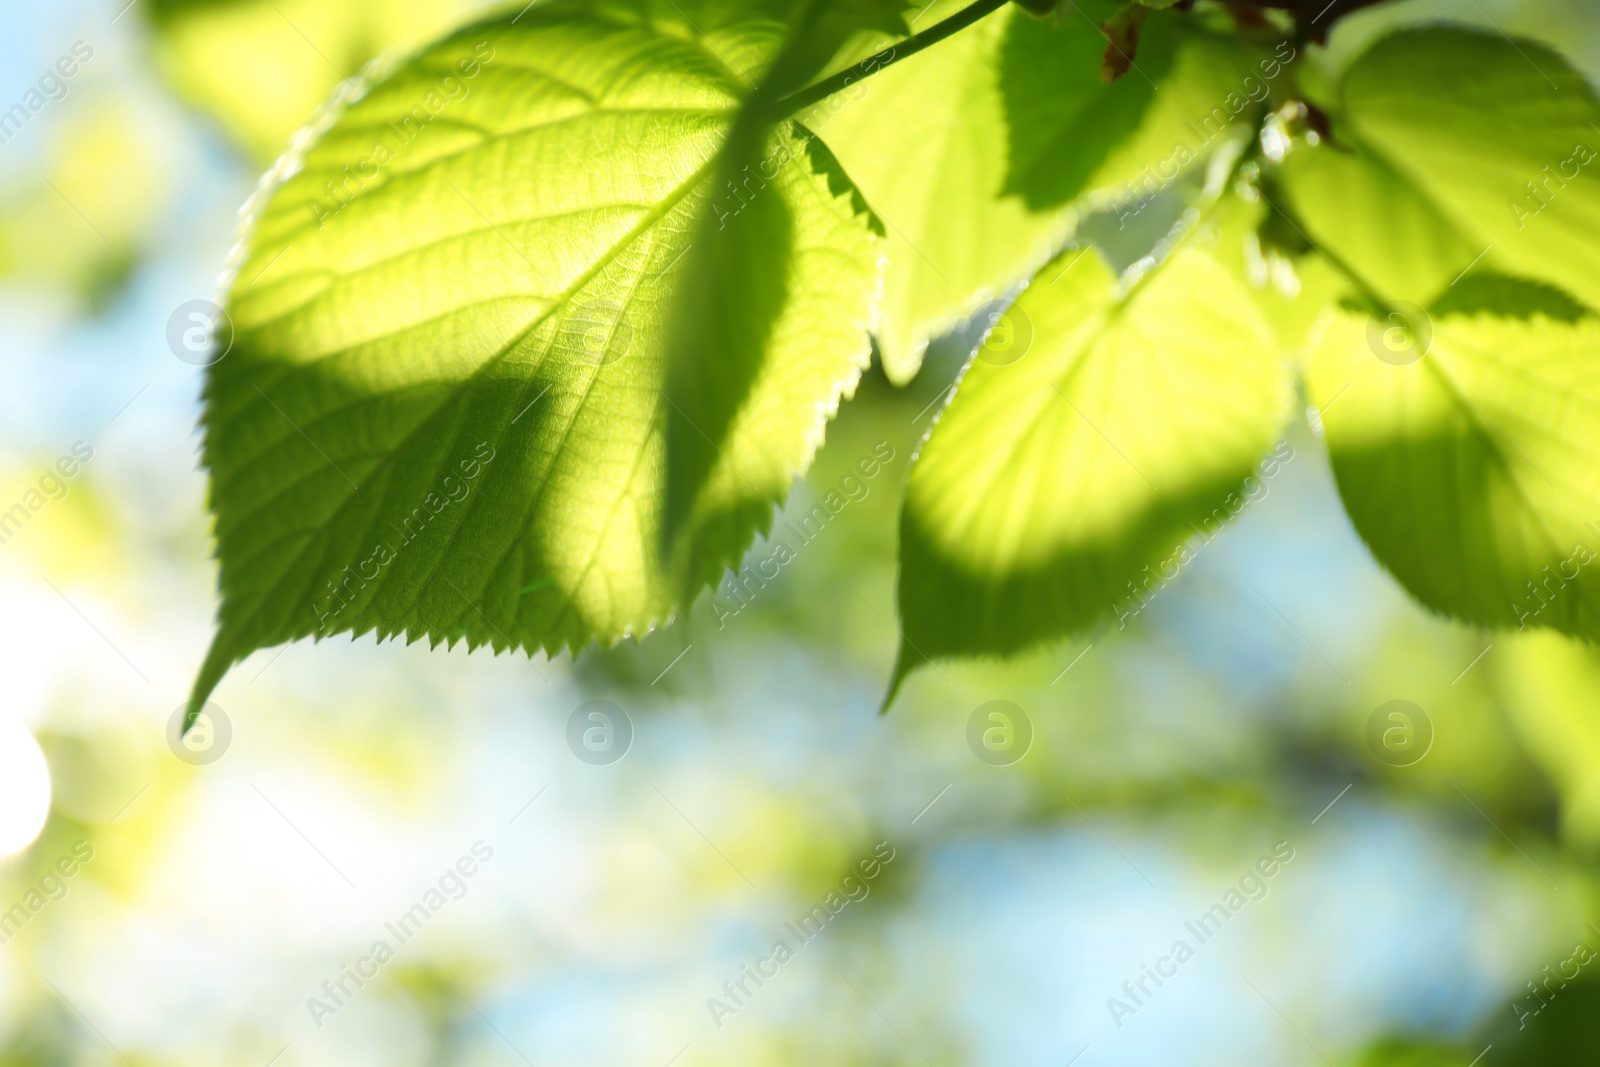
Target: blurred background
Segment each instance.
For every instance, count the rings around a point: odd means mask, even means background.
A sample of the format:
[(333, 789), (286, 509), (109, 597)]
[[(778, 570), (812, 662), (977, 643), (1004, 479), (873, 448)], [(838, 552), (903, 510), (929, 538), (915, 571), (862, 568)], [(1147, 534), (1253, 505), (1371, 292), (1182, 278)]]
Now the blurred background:
[[(923, 670), (888, 717), (876, 713), (898, 638), (892, 621), (895, 510), (906, 464), (966, 349), (944, 342), (908, 391), (869, 375), (789, 506), (802, 511), (836, 488), (851, 501), (819, 535), (658, 634), (571, 662), (334, 640), (263, 651), (229, 675), (200, 736), (178, 744), (169, 730), (210, 637), (215, 591), (196, 429), (201, 373), (167, 341), (175, 308), (210, 296), (255, 179), (336, 85), (381, 51), (419, 43), (470, 13), (469, 0), (66, 0), (7, 6), (0, 79), (0, 879), (0, 1065), (595, 1064), (1413, 1065), (1589, 1063), (1600, 1038), (1600, 656), (1560, 637), (1480, 633), (1424, 614), (1374, 564), (1342, 514), (1313, 421), (1297, 418), (1239, 517), (1126, 623), (1022, 661)], [(1392, 21), (1445, 15), (1549, 40), (1593, 76), (1600, 68), (1600, 15), (1587, 0), (1390, 5), (1340, 29), (1335, 50)], [(977, 708), (1007, 700), (1015, 744), (1000, 756), (968, 739)], [(580, 738), (597, 723), (615, 747), (597, 756)], [(888, 457), (874, 478), (851, 479), (861, 459)]]

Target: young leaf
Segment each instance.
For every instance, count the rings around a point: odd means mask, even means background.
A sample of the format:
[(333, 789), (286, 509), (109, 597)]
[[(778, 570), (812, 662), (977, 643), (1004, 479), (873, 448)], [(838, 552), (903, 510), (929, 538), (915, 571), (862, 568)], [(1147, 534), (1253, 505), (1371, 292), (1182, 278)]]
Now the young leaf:
[(1032, 332), (1031, 346), (1013, 346), (1003, 364), (982, 352), (973, 360), (912, 466), (901, 521), (900, 615), (904, 641), (889, 698), (909, 671), (925, 660), (957, 655), (1006, 655), (1116, 616), (1123, 625), (1187, 560), (1187, 541), (1211, 532), (1239, 509), (1238, 488), (1273, 442), (1287, 409), (1288, 377), (1267, 325), (1242, 285), (1206, 249), (1190, 242), (1123, 300), (1116, 280), (1093, 252), (1070, 251), (1044, 269), (1007, 315), (1018, 338)]
[(1554, 51), (1531, 41), (1512, 42), (1496, 33), (1450, 27), (1429, 27), (1398, 32), (1379, 41), (1352, 64), (1342, 84), (1343, 122), (1335, 121), (1334, 137), (1351, 137), (1404, 178), (1479, 251), (1486, 251), (1513, 273), (1548, 281), (1594, 306), (1600, 306), (1600, 247), (1592, 237), (1600, 225), (1600, 130), (1600, 106), (1587, 80)]
[[(783, 36), (780, 22), (719, 15), (727, 4), (546, 4), (471, 26), (432, 46), (376, 82), (283, 172), (256, 220), (229, 300), (233, 346), (209, 371), (204, 420), (222, 593), (218, 635), (194, 688), (197, 707), (231, 664), (258, 648), (305, 636), (350, 632), (552, 651), (645, 630), (672, 610), (674, 588), (658, 560), (663, 490), (667, 318), (697, 255), (698, 222), (718, 195), (710, 182), (742, 102)], [(747, 209), (776, 244), (746, 272), (722, 278), (724, 300), (759, 308), (760, 330), (709, 328), (702, 360), (766, 368), (746, 389), (747, 411), (775, 411), (779, 391), (800, 385), (768, 429), (772, 440), (793, 429), (804, 441), (778, 441), (783, 461), (799, 462), (848, 372), (796, 381), (781, 368), (809, 354), (793, 324), (802, 319), (822, 337), (838, 341), (865, 320), (877, 255), (869, 221), (839, 176), (785, 126), (755, 143), (790, 160)], [(705, 557), (728, 558), (754, 536), (723, 523)], [(763, 494), (782, 490), (760, 450), (748, 462)], [(736, 419), (728, 430), (741, 448), (758, 445)]]
[(1296, 225), (1317, 248), (1354, 270), (1361, 281), (1385, 301), (1427, 305), (1483, 252), (1483, 245), (1442, 214), (1410, 181), (1381, 159), (1359, 146), (1324, 145), (1297, 145), (1286, 157), (1277, 176)]
[(1128, 73), (1108, 86), (1102, 82), (1099, 69), (1107, 41), (1085, 13), (1062, 10), (1060, 26), (1021, 18), (1012, 19), (1001, 57), (1001, 84), (1008, 136), (1003, 193), (1020, 196), (1031, 209), (1044, 210), (1079, 201), (1094, 210), (1135, 201), (1168, 187), (1179, 173), (1223, 144), (1238, 124), (1247, 126), (1264, 105), (1295, 52), (1290, 43), (1269, 54), (1203, 28), (1191, 14), (1151, 10), (1141, 32), (1139, 50)]
[(749, 548), (755, 529), (765, 532), (796, 474), (806, 470), (841, 397), (850, 394), (870, 358), (871, 309), (880, 283), (883, 231), (821, 142), (796, 125), (797, 133), (740, 129), (728, 145), (682, 281), (667, 340), (667, 492), (663, 531), (669, 553), (681, 560), (687, 595), (716, 580)]
[(409, 49), (422, 44), (461, 21), (471, 5), (461, 0), (195, 0), (146, 0), (131, 9), (130, 18), (144, 17), (150, 24), (151, 48), (161, 75), (178, 95), (210, 117), (265, 166), (281, 153), (290, 136), (308, 121), (344, 77), (355, 74), (376, 55), (392, 49)]
[(804, 118), (834, 150), (865, 197), (888, 222), (889, 260), (877, 334), (883, 368), (891, 380), (902, 384), (915, 375), (929, 340), (1026, 275), (1047, 257), (1067, 226), (1059, 211), (1031, 212), (1018, 198), (999, 195), (1006, 140), (999, 86), (998, 55), (1014, 11), (1008, 6), (922, 53), (893, 65), (813, 108)]
[(1546, 626), (1591, 639), (1600, 638), (1600, 532), (1600, 378), (1594, 357), (1600, 346), (1600, 318), (1545, 286), (1474, 272), (1428, 314), (1391, 319), (1346, 308), (1336, 315), (1311, 357), (1310, 379), (1345, 509), (1376, 558), (1426, 606), (1445, 614), (1490, 626)]
[(1009, 4), (958, 35), (897, 64), (814, 108), (805, 119), (827, 142), (888, 228), (890, 250), (877, 344), (890, 380), (907, 382), (918, 370), (927, 342), (1028, 276), (1057, 246), (1071, 223), (1063, 209), (1077, 200), (1094, 207), (1133, 202), (1160, 190), (1222, 142), (1222, 134), (1262, 97), (1286, 58), (1262, 54), (1198, 28), (1187, 15), (1153, 14), (1143, 33), (1135, 70), (1108, 87), (1098, 73), (1107, 42), (1094, 18), (1072, 7), (1043, 22)]

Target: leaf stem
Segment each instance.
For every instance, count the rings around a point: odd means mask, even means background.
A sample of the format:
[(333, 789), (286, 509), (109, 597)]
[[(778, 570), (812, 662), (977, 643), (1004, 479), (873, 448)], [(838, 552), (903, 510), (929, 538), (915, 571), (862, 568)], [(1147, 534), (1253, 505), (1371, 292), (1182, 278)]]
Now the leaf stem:
[(826, 98), (883, 69), (915, 54), (959, 32), (1003, 6), (1010, 0), (979, 0), (930, 28), (878, 52), (854, 65), (806, 88), (797, 91), (774, 102), (773, 113), (776, 118), (791, 117)]

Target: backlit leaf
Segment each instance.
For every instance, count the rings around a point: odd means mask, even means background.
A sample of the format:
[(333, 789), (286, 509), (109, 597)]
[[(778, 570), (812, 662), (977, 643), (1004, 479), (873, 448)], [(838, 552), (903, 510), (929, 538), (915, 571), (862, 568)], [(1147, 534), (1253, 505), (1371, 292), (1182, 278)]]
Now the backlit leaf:
[(1341, 308), (1311, 356), (1310, 381), (1346, 511), (1380, 563), (1423, 603), (1441, 613), (1492, 626), (1546, 626), (1593, 639), (1600, 635), (1600, 568), (1592, 565), (1600, 546), (1600, 364), (1600, 319), (1555, 291), (1524, 282), (1473, 273), (1425, 318), (1397, 319)]
[[(1527, 40), (1516, 44), (1494, 32), (1436, 26), (1399, 32), (1381, 40), (1352, 64), (1342, 84), (1343, 123), (1335, 122), (1334, 137), (1349, 136), (1405, 180), (1474, 247), (1466, 259), (1481, 251), (1512, 273), (1551, 282), (1589, 304), (1600, 307), (1600, 246), (1593, 238), (1600, 226), (1600, 106), (1588, 81), (1552, 50)], [(1394, 214), (1380, 223), (1404, 228), (1413, 224)], [(1400, 296), (1424, 304), (1427, 296)]]
[[(1057, 247), (1070, 227), (1069, 204), (1094, 208), (1133, 203), (1169, 186), (1179, 174), (1222, 144), (1233, 123), (1257, 106), (1283, 68), (1281, 59), (1201, 29), (1188, 15), (1152, 14), (1143, 31), (1137, 69), (1108, 87), (1099, 75), (1106, 42), (1095, 20), (1074, 8), (1042, 21), (1008, 5), (954, 37), (888, 68), (821, 104), (806, 115), (887, 225), (890, 249), (878, 341), (886, 374), (898, 383), (915, 375), (928, 342), (1028, 276)], [(924, 27), (956, 4), (933, 9), (918, 24)]]
[(1212, 533), (1240, 507), (1237, 490), (1271, 446), (1285, 415), (1289, 380), (1269, 328), (1241, 283), (1203, 247), (1191, 241), (1125, 299), (1096, 253), (1072, 251), (1046, 267), (1008, 315), (1015, 334), (1031, 333), (1032, 341), (997, 356), (986, 348), (974, 359), (912, 466), (901, 523), (900, 615), (904, 640), (893, 686), (922, 661), (957, 655), (1006, 655), (1112, 618), (1123, 626), (1185, 564), (1189, 540)]
[[(869, 216), (837, 170), (788, 123), (752, 140), (761, 155), (786, 160), (739, 216), (750, 218), (743, 240), (772, 240), (756, 262), (745, 244), (699, 246), (725, 141), (745, 96), (782, 39), (784, 26), (709, 0), (691, 7), (548, 3), (458, 32), (376, 81), (283, 176), (254, 224), (229, 302), (234, 339), (207, 381), (205, 461), (211, 472), (222, 595), (218, 635), (195, 688), (200, 701), (232, 663), (264, 645), (346, 631), (552, 652), (642, 632), (669, 614), (677, 591), (658, 554), (666, 476), (666, 347), (680, 291), (702, 253), (749, 267), (723, 282), (721, 319), (679, 325), (707, 363), (742, 369), (740, 408), (706, 433), (736, 451), (729, 464), (713, 463), (687, 513), (714, 521), (688, 549), (697, 561), (735, 560), (759, 526), (757, 501), (779, 496), (862, 359), (878, 251)], [(799, 367), (827, 344), (822, 370)]]

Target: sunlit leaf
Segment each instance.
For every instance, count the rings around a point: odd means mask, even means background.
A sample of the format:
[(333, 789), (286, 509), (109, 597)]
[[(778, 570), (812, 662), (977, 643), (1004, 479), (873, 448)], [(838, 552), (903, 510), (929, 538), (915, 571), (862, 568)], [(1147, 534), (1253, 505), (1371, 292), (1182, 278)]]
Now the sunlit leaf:
[(1600, 719), (1593, 712), (1600, 695), (1600, 660), (1592, 647), (1550, 631), (1529, 631), (1513, 639), (1502, 639), (1500, 657), (1495, 666), (1510, 684), (1504, 704), (1529, 753), (1543, 768), (1561, 794), (1563, 827), (1570, 840), (1589, 849), (1600, 844)]
[(985, 347), (972, 362), (913, 465), (901, 522), (900, 614), (904, 640), (894, 685), (926, 658), (1009, 654), (1111, 618), (1123, 626), (1184, 566), (1196, 536), (1210, 536), (1243, 506), (1237, 490), (1271, 446), (1287, 409), (1288, 377), (1268, 327), (1242, 285), (1201, 246), (1191, 242), (1122, 301), (1116, 281), (1094, 253), (1069, 252), (1045, 268), (1008, 315), (1016, 337), (1031, 333), (1032, 343), (999, 352)]
[(713, 181), (710, 211), (701, 222), (667, 340), (668, 379), (667, 495), (664, 525), (669, 551), (688, 553), (686, 578), (692, 587), (713, 583), (741, 557), (756, 529), (765, 530), (796, 474), (807, 468), (841, 396), (851, 392), (870, 358), (871, 309), (880, 281), (882, 230), (820, 141), (808, 136), (752, 134), (752, 145), (733, 140)]
[[(719, 408), (706, 436), (738, 450), (729, 463), (712, 465), (699, 497), (720, 541), (694, 550), (696, 560), (736, 558), (754, 535), (758, 509), (814, 447), (822, 419), (859, 366), (878, 255), (869, 217), (842, 178), (796, 126), (781, 125), (757, 141), (764, 156), (785, 160), (763, 187), (747, 189), (740, 239), (698, 248), (701, 218), (717, 226), (719, 154), (745, 94), (783, 35), (781, 23), (722, 17), (710, 2), (677, 19), (657, 4), (642, 21), (628, 5), (549, 4), (461, 31), (409, 61), (355, 102), (275, 190), (255, 226), (230, 301), (234, 341), (208, 378), (205, 424), (223, 598), (219, 633), (195, 689), (202, 699), (230, 664), (260, 646), (345, 631), (552, 651), (648, 630), (674, 606), (673, 584), (658, 560), (665, 475), (665, 339), (682, 280), (703, 253), (749, 267), (724, 281), (725, 318), (703, 323), (701, 359), (745, 373), (737, 414)], [(816, 370), (795, 365), (855, 330), (856, 340)], [(759, 262), (748, 262), (749, 240), (770, 239)]]
[(1209, 31), (1191, 14), (1151, 11), (1140, 33), (1138, 52), (1131, 70), (1108, 87), (1099, 73), (1106, 40), (1086, 13), (1069, 8), (1060, 11), (1057, 22), (1012, 18), (1001, 56), (1001, 88), (1009, 134), (1003, 192), (1021, 197), (1031, 207), (1042, 210), (1082, 199), (1089, 208), (1100, 208), (1139, 200), (1169, 186), (1176, 176), (1257, 120), (1296, 52), (1288, 43), (1271, 53), (1249, 47), (1235, 37)]
[(1136, 70), (1108, 87), (1099, 71), (1106, 42), (1095, 20), (1074, 8), (1042, 21), (1008, 5), (958, 35), (887, 69), (819, 106), (807, 116), (888, 226), (891, 255), (877, 340), (888, 377), (902, 383), (916, 374), (927, 342), (1023, 279), (1054, 251), (1071, 222), (1063, 210), (1075, 201), (1089, 207), (1134, 203), (1161, 190), (1224, 142), (1235, 121), (1249, 116), (1283, 68), (1281, 60), (1200, 28), (1187, 16), (1155, 14), (1145, 26)]
[(1592, 564), (1600, 550), (1600, 394), (1600, 321), (1554, 289), (1476, 273), (1461, 281), (1429, 315), (1393, 316), (1341, 308), (1312, 354), (1310, 381), (1346, 510), (1376, 558), (1427, 607), (1468, 621), (1495, 626), (1545, 626), (1592, 638), (1600, 635), (1600, 568)]
[(1067, 224), (1056, 211), (1031, 212), (1020, 198), (1001, 196), (1006, 137), (999, 85), (998, 56), (1014, 11), (1005, 7), (963, 32), (821, 103), (805, 118), (839, 155), (848, 172), (889, 226), (889, 264), (877, 334), (882, 361), (891, 381), (904, 382), (915, 374), (928, 341), (1046, 259)]
[(1345, 269), (1385, 300), (1429, 304), (1477, 259), (1485, 246), (1444, 215), (1409, 180), (1380, 158), (1357, 146), (1325, 144), (1319, 146), (1301, 145), (1288, 155), (1279, 173), (1286, 205), (1307, 239)]
[[(1551, 282), (1592, 305), (1600, 306), (1600, 246), (1593, 238), (1600, 226), (1600, 106), (1588, 81), (1552, 50), (1529, 41), (1515, 43), (1490, 30), (1429, 27), (1399, 32), (1380, 41), (1354, 63), (1343, 82), (1343, 125), (1335, 123), (1335, 137), (1351, 136), (1407, 182), (1479, 250), (1514, 273)], [(1395, 226), (1414, 226), (1397, 215), (1382, 221)]]
[(145, 0), (139, 10), (153, 25), (156, 66), (179, 94), (215, 119), (256, 158), (269, 161), (287, 147), (291, 134), (309, 120), (337, 84), (360, 73), (364, 65), (385, 50), (419, 45), (447, 28), (471, 10), (485, 6), (480, 0)]

